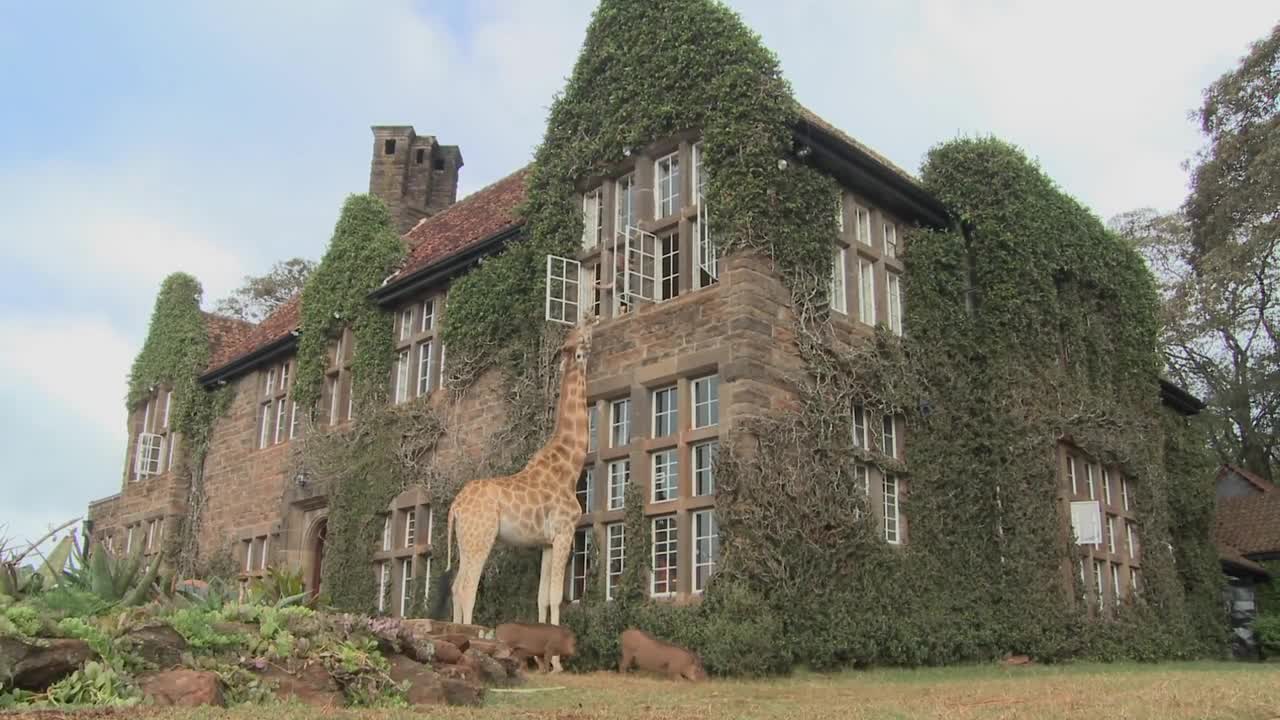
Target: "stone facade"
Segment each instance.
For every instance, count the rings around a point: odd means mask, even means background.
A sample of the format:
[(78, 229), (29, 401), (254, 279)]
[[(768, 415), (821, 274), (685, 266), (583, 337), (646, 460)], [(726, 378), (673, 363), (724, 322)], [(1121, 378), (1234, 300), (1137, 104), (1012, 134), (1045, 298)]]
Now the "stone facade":
[[(795, 403), (795, 381), (805, 373), (796, 344), (791, 296), (766, 257), (746, 253), (718, 257), (714, 277), (708, 270), (697, 188), (696, 132), (636, 150), (631, 167), (583, 192), (601, 198), (599, 234), (578, 255), (583, 281), (601, 277), (599, 298), (582, 297), (599, 311), (588, 372), (588, 399), (597, 420), (579, 494), (584, 509), (568, 579), (568, 602), (577, 597), (589, 542), (602, 544), (608, 558), (647, 553), (658, 569), (650, 578), (650, 593), (679, 603), (695, 599), (714, 567), (718, 546), (712, 461), (720, 443), (731, 442), (751, 419)], [(480, 466), (505, 420), (507, 389), (500, 371), (488, 371), (458, 398), (439, 390), (449, 360), (435, 333), (447, 311), (450, 274), (441, 270), (454, 256), (488, 244), (496, 234), (493, 216), (511, 212), (522, 196), (504, 189), (518, 174), (459, 202), (436, 222), (430, 214), (453, 202), (461, 154), (408, 127), (375, 127), (369, 190), (386, 201), (411, 248), (410, 263), (428, 255), (419, 267), (403, 270), (389, 282), (410, 288), (381, 303), (396, 319), (397, 361), (391, 377), (391, 402), (432, 403), (444, 418), (446, 431), (431, 460), (437, 467)], [(309, 587), (318, 589), (329, 500), (323, 483), (292, 475), (291, 452), (307, 428), (296, 422), (290, 391), (295, 342), (264, 336), (202, 377), (211, 386), (228, 383), (234, 398), (215, 425), (205, 466), (199, 545), (204, 560), (231, 557), (245, 579), (276, 565), (301, 568)], [(901, 298), (891, 299), (893, 280), (901, 273), (899, 228), (920, 218), (875, 206), (861, 188), (845, 186), (839, 236), (833, 240), (832, 324), (843, 343), (865, 342), (878, 322), (900, 329)], [(413, 488), (394, 500), (386, 510), (388, 545), (375, 549), (370, 591), (381, 577), (389, 591), (386, 612), (400, 615), (404, 578), (423, 577), (432, 554), (429, 528), (444, 517), (444, 508), (431, 508), (425, 492)], [(620, 182), (630, 173), (638, 197), (650, 197), (661, 180), (661, 162), (687, 169), (667, 183), (668, 204), (641, 202), (627, 220), (663, 243), (652, 301), (624, 303), (614, 274), (623, 253), (615, 241), (625, 220), (616, 212)], [(126, 479), (121, 494), (90, 505), (93, 537), (105, 539), (153, 516), (177, 519), (186, 515), (187, 489), (167, 467), (161, 475)], [(885, 529), (886, 541), (901, 546), (908, 538), (907, 518), (898, 510), (907, 493), (906, 478), (882, 478), (870, 467), (865, 478), (869, 505)], [(633, 547), (621, 536), (621, 481), (639, 483), (655, 539), (649, 548)], [(350, 336), (348, 332), (320, 402), (318, 422), (348, 423)], [(875, 428), (863, 434), (868, 448), (903, 458), (907, 441), (901, 419), (887, 418), (895, 443), (882, 449), (881, 418), (865, 418)], [(134, 416), (129, 458), (134, 459), (140, 420)], [(625, 411), (627, 432), (615, 427)]]

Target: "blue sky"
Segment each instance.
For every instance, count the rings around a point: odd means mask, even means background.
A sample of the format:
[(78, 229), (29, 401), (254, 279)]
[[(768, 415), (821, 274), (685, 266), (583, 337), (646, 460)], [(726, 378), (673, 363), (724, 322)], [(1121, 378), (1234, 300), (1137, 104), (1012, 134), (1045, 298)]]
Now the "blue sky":
[[(0, 10), (0, 349), (0, 522), (12, 536), (30, 537), (51, 523), (83, 513), (87, 500), (117, 492), (125, 457), (125, 376), (144, 335), (155, 291), (169, 271), (192, 271), (205, 285), (207, 305), (278, 258), (320, 255), (345, 194), (367, 190), (371, 124), (403, 124), (463, 148), (462, 194), (479, 188), (527, 162), (543, 130), (547, 106), (573, 66), (593, 0), (386, 0), (382, 2), (163, 3), (1, 3)], [(934, 0), (730, 0), (776, 53), (801, 102), (903, 166), (915, 171), (930, 145), (959, 135), (994, 133), (1023, 146), (1067, 190), (1104, 217), (1136, 207), (1173, 208), (1185, 194), (1184, 162), (1201, 143), (1188, 112), (1197, 106), (1202, 88), (1234, 63), (1277, 19), (1271, 2), (1231, 2), (1210, 13), (1189, 1), (1048, 3)]]

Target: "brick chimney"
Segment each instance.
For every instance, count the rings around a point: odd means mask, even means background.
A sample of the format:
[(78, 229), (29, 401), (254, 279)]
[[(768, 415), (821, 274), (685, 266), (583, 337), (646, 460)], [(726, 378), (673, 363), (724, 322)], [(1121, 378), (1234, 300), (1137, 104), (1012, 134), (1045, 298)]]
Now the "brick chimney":
[(459, 147), (439, 145), (434, 136), (417, 136), (412, 126), (372, 126), (374, 140), (370, 173), (369, 192), (383, 200), (390, 210), (398, 232), (404, 234), (419, 221), (456, 202), (458, 177), (463, 161)]

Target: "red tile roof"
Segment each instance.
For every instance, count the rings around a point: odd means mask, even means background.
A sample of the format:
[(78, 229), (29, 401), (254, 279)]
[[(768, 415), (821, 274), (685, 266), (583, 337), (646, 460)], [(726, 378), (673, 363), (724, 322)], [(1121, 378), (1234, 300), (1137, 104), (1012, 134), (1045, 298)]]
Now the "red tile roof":
[(1268, 492), (1257, 495), (1219, 499), (1216, 512), (1215, 539), (1232, 546), (1245, 555), (1280, 552), (1280, 492)]
[(1239, 476), (1262, 493), (1274, 491), (1277, 486), (1254, 473), (1240, 466), (1229, 464), (1225, 464), (1219, 472), (1218, 479), (1221, 479), (1225, 474), (1229, 472)]
[(300, 320), (300, 293), (281, 305), (257, 326), (250, 325), (251, 330), (243, 333), (233, 341), (214, 347), (208, 371), (220, 368), (240, 357), (281, 338), (298, 327)]
[(403, 236), (411, 249), (401, 267), (391, 279), (392, 283), (502, 231), (519, 225), (522, 221), (515, 213), (525, 197), (525, 183), (531, 166), (525, 167), (468, 196), (440, 212), (421, 221)]
[(241, 343), (252, 333), (256, 326), (251, 322), (206, 312), (203, 313), (210, 344), (210, 352), (211, 362), (227, 351), (228, 348), (237, 346)]

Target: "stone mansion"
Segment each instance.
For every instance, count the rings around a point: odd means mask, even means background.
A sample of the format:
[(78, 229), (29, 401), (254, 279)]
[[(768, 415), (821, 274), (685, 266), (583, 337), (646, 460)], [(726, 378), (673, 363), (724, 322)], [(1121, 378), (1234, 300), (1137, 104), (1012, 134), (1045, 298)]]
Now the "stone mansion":
[[(607, 566), (605, 594), (611, 594), (628, 558), (644, 553), (650, 558), (650, 595), (685, 602), (701, 593), (718, 560), (715, 461), (719, 445), (746, 419), (785, 406), (794, 393), (787, 376), (802, 369), (787, 316), (791, 296), (764, 259), (718, 253), (700, 192), (706, 183), (697, 128), (633, 149), (625, 166), (580, 193), (585, 229), (577, 257), (548, 262), (548, 317), (560, 320), (588, 310), (601, 319), (593, 334), (588, 384), (591, 425), (589, 455), (577, 490), (583, 511), (567, 578), (566, 599), (572, 603), (584, 593), (588, 543), (598, 543)], [(460, 399), (440, 391), (450, 363), (437, 332), (449, 308), (449, 283), (523, 233), (517, 209), (525, 195), (526, 167), (458, 201), (462, 151), (406, 126), (374, 126), (369, 191), (388, 205), (407, 250), (405, 262), (371, 297), (394, 319), (395, 358), (390, 402), (445, 405), (447, 440), (436, 451), (440, 461), (476, 462), (503, 417), (501, 379), (491, 371)], [(206, 553), (231, 551), (245, 580), (278, 565), (302, 569), (308, 588), (319, 591), (329, 499), (323, 489), (289, 473), (289, 447), (306, 429), (290, 392), (300, 328), (300, 298), (294, 297), (257, 325), (206, 314), (212, 360), (198, 380), (203, 388), (231, 387), (233, 404), (216, 422), (203, 469), (205, 492), (199, 547)], [(818, 166), (842, 186), (828, 300), (836, 331), (849, 343), (868, 340), (878, 325), (903, 333), (902, 260), (907, 226), (943, 227), (951, 221), (946, 210), (913, 176), (811, 113), (804, 112), (793, 131)], [(116, 552), (158, 553), (166, 535), (187, 512), (187, 487), (171, 469), (184, 449), (183, 437), (170, 431), (171, 390), (160, 387), (128, 413), (129, 440), (117, 493), (89, 504), (89, 533)], [(1089, 562), (1062, 571), (1081, 574), (1099, 605), (1118, 603), (1141, 582), (1142, 548), (1126, 478), (1065, 445), (1060, 445), (1059, 478), (1062, 528), (1090, 542)], [(421, 489), (410, 489), (386, 508), (382, 539), (369, 574), (370, 596), (384, 613), (402, 616), (412, 604), (410, 579), (430, 574), (432, 526), (444, 517)], [(908, 478), (861, 466), (856, 471), (883, 542), (899, 547), (912, 540)], [(332, 346), (317, 422), (337, 426), (361, 421), (353, 416), (350, 331)], [(848, 427), (856, 446), (909, 462), (909, 430), (900, 416), (876, 416), (854, 405)], [(624, 535), (624, 490), (638, 483), (652, 530), (649, 547), (638, 547)], [(1200, 403), (1170, 385), (1163, 392), (1167, 407), (1185, 414), (1197, 413)], [(616, 278), (623, 261), (639, 263)]]

